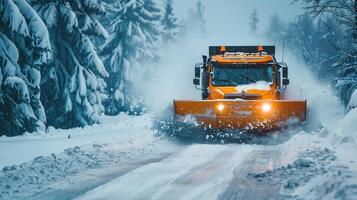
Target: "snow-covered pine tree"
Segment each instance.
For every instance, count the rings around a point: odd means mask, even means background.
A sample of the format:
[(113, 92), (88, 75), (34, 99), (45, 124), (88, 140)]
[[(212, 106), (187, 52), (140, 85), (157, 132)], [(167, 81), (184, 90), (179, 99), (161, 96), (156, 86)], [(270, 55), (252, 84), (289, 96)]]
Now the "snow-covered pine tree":
[(300, 17), (294, 22), (290, 23), (283, 37), (286, 42), (286, 45), (298, 55), (301, 56), (306, 63), (312, 70), (319, 77), (328, 81), (335, 79), (338, 74), (336, 72), (335, 65), (339, 58), (337, 53), (341, 47), (340, 39), (343, 35), (342, 31), (336, 29), (336, 25), (332, 19), (319, 20), (315, 21), (309, 15), (305, 15)]
[(250, 16), (250, 28), (252, 33), (256, 33), (257, 29), (257, 26), (259, 22), (258, 14), (255, 8), (254, 8)]
[(318, 35), (318, 31), (311, 17), (306, 15), (296, 19), (296, 22), (289, 24), (286, 38), (287, 46), (291, 48), (296, 54), (301, 56), (306, 61), (307, 65), (316, 67), (317, 59), (318, 59), (319, 47), (318, 41), (315, 39), (320, 36)]
[(102, 52), (105, 57), (105, 63), (108, 69), (110, 75), (107, 80), (108, 86), (109, 100), (107, 101), (106, 114), (115, 115), (122, 111), (130, 111), (137, 108), (139, 98), (132, 93), (133, 89), (132, 78), (140, 68), (140, 66), (147, 66), (158, 59), (155, 50), (156, 41), (158, 40), (161, 33), (160, 22), (161, 17), (160, 10), (155, 2), (151, 0), (122, 0), (112, 4), (110, 16), (113, 18), (112, 23), (109, 29), (111, 34), (108, 41), (102, 46)]
[(51, 42), (54, 51), (53, 58), (53, 62), (47, 68), (43, 69), (43, 80), (41, 84), (42, 94), (42, 100), (45, 106), (48, 119), (48, 124), (55, 127), (67, 128), (71, 127), (82, 126), (99, 122), (99, 115), (105, 111), (102, 102), (107, 98), (105, 91), (106, 84), (103, 79), (108, 75), (103, 63), (97, 54), (96, 49), (91, 40), (94, 38), (107, 38), (108, 34), (101, 24), (97, 19), (97, 16), (106, 13), (100, 0), (63, 0), (59, 1), (45, 0), (29, 0), (40, 15), (49, 30)]
[[(328, 0), (295, 0), (303, 3), (305, 5), (305, 9), (307, 13), (314, 16), (316, 20), (325, 21), (325, 23), (333, 23), (334, 25), (333, 30), (342, 30), (343, 34), (331, 41), (332, 45), (338, 41), (337, 49), (329, 55), (335, 59), (333, 72), (338, 78), (336, 86), (340, 92), (342, 99), (346, 105), (349, 100), (351, 95), (357, 87), (357, 41), (354, 36), (356, 29), (357, 29), (356, 0), (336, 0), (332, 1)], [(324, 38), (324, 35), (320, 36)]]
[(354, 0), (354, 4), (355, 12), (354, 11), (355, 21), (354, 19), (355, 23), (353, 31), (353, 37), (355, 41), (356, 44), (357, 42), (357, 0)]
[(171, 42), (175, 40), (178, 36), (178, 20), (175, 15), (173, 9), (173, 0), (165, 0), (164, 14), (162, 19), (161, 22), (163, 29), (164, 32), (163, 33), (162, 38), (164, 42)]
[(0, 135), (5, 134), (11, 136), (20, 134), (26, 131), (31, 131), (44, 130), (46, 119), (45, 113), (40, 98), (40, 83), (41, 79), (40, 70), (51, 60), (51, 47), (47, 29), (42, 20), (30, 5), (25, 0), (0, 0), (0, 125)]

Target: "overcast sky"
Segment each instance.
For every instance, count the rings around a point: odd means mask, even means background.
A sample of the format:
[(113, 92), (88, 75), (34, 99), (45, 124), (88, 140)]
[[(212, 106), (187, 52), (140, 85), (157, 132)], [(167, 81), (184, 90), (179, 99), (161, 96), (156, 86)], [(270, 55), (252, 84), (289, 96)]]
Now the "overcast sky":
[[(261, 17), (268, 16), (275, 12), (287, 17), (287, 19), (291, 19), (300, 13), (299, 5), (295, 4), (291, 4), (291, 0), (201, 0), (206, 7), (208, 13), (212, 12), (217, 13), (224, 14), (224, 16), (237, 17), (241, 16), (238, 14), (247, 15), (250, 13), (253, 8), (256, 8), (259, 13)], [(179, 16), (184, 16), (190, 8), (194, 7), (197, 1), (198, 0), (174, 0), (176, 12)], [(212, 16), (211, 14), (206, 16)]]
[[(257, 10), (260, 22), (258, 25), (258, 34), (264, 34), (267, 24), (269, 18), (273, 13), (277, 13), (285, 21), (293, 21), (302, 11), (299, 5), (295, 4), (291, 4), (291, 0), (202, 0), (202, 2), (206, 8), (205, 13), (207, 24), (207, 30), (209, 33), (212, 42), (217, 43), (230, 43), (234, 41), (240, 43), (263, 42), (262, 37), (252, 38), (249, 27), (249, 18), (251, 13), (254, 8)], [(182, 18), (187, 17), (188, 10), (195, 8), (196, 0), (174, 0), (174, 7), (176, 15)]]

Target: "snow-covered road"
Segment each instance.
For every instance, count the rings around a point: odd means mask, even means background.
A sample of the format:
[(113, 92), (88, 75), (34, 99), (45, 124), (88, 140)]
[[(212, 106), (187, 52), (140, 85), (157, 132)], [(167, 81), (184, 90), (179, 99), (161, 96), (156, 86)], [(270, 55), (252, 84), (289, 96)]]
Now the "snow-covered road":
[[(277, 143), (253, 144), (183, 144), (171, 139), (156, 137), (156, 131), (151, 129), (152, 120), (150, 115), (135, 117), (121, 115), (117, 117), (103, 117), (103, 124), (82, 129), (62, 130), (52, 130), (48, 134), (28, 135), (12, 138), (0, 138), (0, 159), (3, 169), (0, 173), (0, 199), (79, 199), (83, 200), (100, 199), (300, 199), (354, 199), (357, 195), (357, 160), (355, 156), (357, 151), (356, 135), (351, 128), (349, 134), (341, 135), (323, 128), (315, 131), (307, 132), (294, 128), (280, 133), (271, 139), (276, 141), (283, 133), (291, 136)], [(347, 115), (347, 122), (351, 124), (354, 117)]]
[(279, 197), (280, 185), (284, 184), (282, 178), (280, 184), (270, 185), (269, 184), (263, 185), (247, 175), (255, 173), (262, 173), (276, 169), (293, 163), (299, 159), (299, 154), (314, 146), (308, 135), (302, 133), (297, 136), (288, 142), (280, 145), (267, 146), (265, 145), (251, 145), (237, 144), (221, 145), (197, 144), (185, 146), (181, 150), (158, 162), (150, 163), (134, 170), (90, 191), (77, 199), (275, 199)]
[(159, 162), (146, 165), (114, 180), (89, 192), (80, 199), (145, 199), (149, 197), (156, 199), (210, 199), (215, 196), (221, 191), (228, 182), (232, 174), (232, 170), (242, 162), (243, 155), (247, 153), (252, 149), (236, 146), (192, 145)]

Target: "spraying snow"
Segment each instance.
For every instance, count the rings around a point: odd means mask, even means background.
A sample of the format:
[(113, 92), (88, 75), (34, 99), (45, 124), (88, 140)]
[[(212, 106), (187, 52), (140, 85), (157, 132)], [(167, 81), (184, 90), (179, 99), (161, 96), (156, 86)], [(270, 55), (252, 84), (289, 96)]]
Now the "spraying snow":
[(313, 128), (324, 127), (328, 128), (334, 131), (338, 130), (340, 126), (339, 124), (344, 115), (344, 107), (339, 99), (336, 95), (333, 90), (329, 85), (318, 80), (302, 61), (302, 59), (296, 57), (290, 52), (286, 52), (286, 60), (289, 67), (289, 76), (291, 80), (287, 90), (287, 97), (290, 99), (306, 99), (308, 104), (308, 121), (309, 125)]
[(194, 36), (190, 35), (190, 37), (184, 38), (180, 42), (163, 47), (160, 51), (160, 54), (162, 58), (158, 64), (153, 67), (155, 69), (149, 74), (150, 78), (148, 79), (148, 75), (141, 77), (145, 80), (145, 84), (140, 80), (134, 82), (140, 83), (136, 86), (148, 101), (149, 109), (156, 114), (160, 114), (165, 109), (172, 104), (173, 99), (188, 99), (186, 98), (200, 99), (200, 93), (194, 88), (192, 84), (194, 65), (197, 63), (202, 62), (200, 58), (203, 52), (207, 47), (206, 41)]

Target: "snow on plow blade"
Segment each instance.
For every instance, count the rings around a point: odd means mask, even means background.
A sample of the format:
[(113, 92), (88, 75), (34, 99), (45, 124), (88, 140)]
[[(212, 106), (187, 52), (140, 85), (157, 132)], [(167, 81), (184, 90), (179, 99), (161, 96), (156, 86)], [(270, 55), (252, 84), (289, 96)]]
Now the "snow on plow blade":
[(240, 100), (214, 100), (192, 101), (181, 101), (178, 100), (174, 101), (175, 121), (184, 122), (191, 122), (193, 121), (206, 128), (219, 129), (240, 129), (264, 131), (282, 127), (294, 123), (302, 122), (306, 120), (306, 101), (267, 100), (248, 101)]

